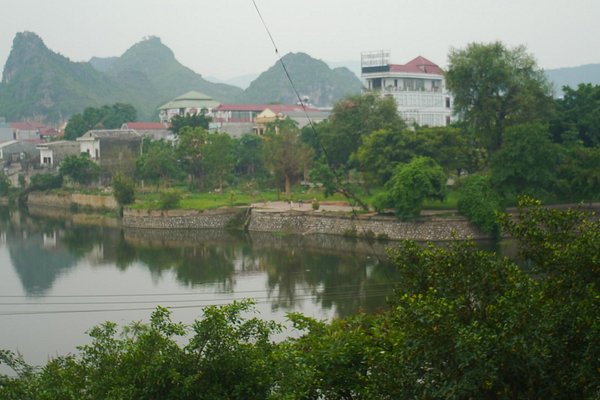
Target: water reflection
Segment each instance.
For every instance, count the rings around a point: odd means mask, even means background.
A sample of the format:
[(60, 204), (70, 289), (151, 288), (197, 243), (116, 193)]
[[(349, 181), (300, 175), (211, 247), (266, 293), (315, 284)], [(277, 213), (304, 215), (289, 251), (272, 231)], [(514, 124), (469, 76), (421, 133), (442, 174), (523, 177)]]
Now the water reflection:
[(385, 295), (391, 293), (393, 283), (396, 279), (395, 270), (385, 261), (385, 244), (371, 243), (330, 236), (280, 236), (262, 233), (250, 234), (233, 234), (225, 231), (213, 230), (196, 231), (192, 230), (171, 231), (131, 230), (75, 225), (67, 220), (32, 217), (16, 211), (9, 213), (4, 210), (0, 213), (0, 226), (13, 266), (26, 294), (30, 296), (42, 296), (50, 291), (63, 274), (74, 269), (83, 261), (88, 265), (102, 268), (107, 273), (122, 271), (142, 264), (155, 281), (160, 281), (165, 274), (174, 275), (182, 290), (207, 285), (216, 292), (253, 292), (245, 283), (257, 277), (264, 281), (263, 288), (257, 296), (265, 296), (272, 310), (294, 310), (299, 303), (310, 302), (325, 310), (332, 310), (339, 316), (345, 316), (361, 310), (371, 312), (385, 306)]

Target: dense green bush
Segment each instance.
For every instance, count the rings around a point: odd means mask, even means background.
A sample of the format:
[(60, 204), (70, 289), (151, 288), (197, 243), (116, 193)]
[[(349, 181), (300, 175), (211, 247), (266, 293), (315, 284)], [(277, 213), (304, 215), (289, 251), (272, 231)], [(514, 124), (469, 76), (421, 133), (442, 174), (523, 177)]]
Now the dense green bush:
[(495, 235), (499, 234), (499, 225), (497, 221), (497, 213), (501, 212), (503, 208), (501, 196), (496, 193), (492, 187), (489, 176), (483, 175), (472, 175), (465, 179), (459, 190), (459, 196), (457, 204), (458, 210), (462, 215), (466, 216), (469, 220), (483, 231)]
[(166, 189), (160, 191), (159, 198), (159, 202), (158, 207), (162, 210), (167, 210), (177, 208), (182, 197), (182, 192), (176, 189)]
[(112, 187), (113, 185), (113, 193), (115, 198), (121, 207), (130, 204), (134, 202), (135, 198), (135, 185), (132, 179), (127, 177), (120, 172), (118, 172), (113, 178)]
[(32, 176), (30, 180), (30, 190), (46, 190), (58, 188), (62, 187), (63, 179), (62, 175), (57, 175), (49, 173), (40, 173)]

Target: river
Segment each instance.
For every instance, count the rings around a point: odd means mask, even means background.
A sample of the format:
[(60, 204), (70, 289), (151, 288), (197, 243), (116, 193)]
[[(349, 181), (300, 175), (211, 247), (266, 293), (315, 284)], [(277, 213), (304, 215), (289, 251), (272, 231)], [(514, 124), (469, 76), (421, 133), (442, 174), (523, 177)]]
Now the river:
[(76, 347), (89, 342), (86, 330), (108, 320), (124, 325), (137, 320), (147, 321), (152, 310), (158, 305), (170, 307), (174, 319), (188, 324), (200, 317), (204, 306), (229, 303), (236, 299), (253, 298), (261, 318), (285, 322), (287, 312), (299, 312), (320, 319), (349, 316), (360, 311), (374, 312), (385, 307), (397, 277), (396, 270), (386, 261), (385, 250), (387, 243), (369, 242), (334, 236), (301, 236), (237, 233), (218, 230), (189, 231), (140, 231), (75, 224), (65, 219), (34, 217), (22, 212), (0, 208), (0, 348), (21, 352), (27, 362), (36, 365), (44, 364), (50, 357), (76, 352)]

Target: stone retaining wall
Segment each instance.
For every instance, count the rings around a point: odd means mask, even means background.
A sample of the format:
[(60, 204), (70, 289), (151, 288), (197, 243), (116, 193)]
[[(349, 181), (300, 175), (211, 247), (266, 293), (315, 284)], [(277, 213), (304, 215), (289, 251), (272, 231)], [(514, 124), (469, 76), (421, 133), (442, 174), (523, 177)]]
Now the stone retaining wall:
[(241, 217), (242, 219), (248, 208), (223, 208), (214, 210), (206, 210), (202, 212), (194, 210), (141, 210), (125, 209), (123, 215), (122, 226), (128, 228), (155, 229), (224, 229), (232, 219)]
[(308, 212), (264, 212), (253, 210), (248, 230), (266, 232), (281, 232), (301, 234), (311, 234), (315, 233), (365, 237), (386, 237), (392, 240), (401, 240), (406, 239), (440, 241), (450, 240), (454, 238), (463, 239), (469, 238), (476, 239), (486, 239), (490, 237), (481, 232), (464, 218), (460, 217), (446, 218), (433, 218), (425, 221), (411, 222), (402, 222), (393, 217), (379, 216), (348, 215)]
[(465, 219), (461, 217), (429, 219), (421, 222), (402, 222), (393, 217), (379, 216), (354, 216), (340, 213), (302, 212), (293, 211), (285, 212), (262, 211), (254, 209), (249, 212), (247, 208), (225, 208), (201, 212), (192, 210), (175, 210), (163, 211), (135, 210), (125, 209), (122, 224), (124, 228), (149, 229), (224, 229), (235, 220), (238, 227), (245, 226), (249, 232), (279, 232), (291, 234), (310, 235), (317, 234), (350, 236), (370, 238), (387, 238), (393, 240), (407, 239), (440, 241), (471, 238), (476, 239), (488, 239), (488, 235), (482, 233)]

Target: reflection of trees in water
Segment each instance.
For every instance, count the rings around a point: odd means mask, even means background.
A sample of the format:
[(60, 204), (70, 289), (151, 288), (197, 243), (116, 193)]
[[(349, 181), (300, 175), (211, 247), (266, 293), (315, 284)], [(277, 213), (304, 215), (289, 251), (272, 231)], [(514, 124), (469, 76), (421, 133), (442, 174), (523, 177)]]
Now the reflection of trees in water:
[[(368, 256), (370, 247), (359, 241), (332, 237), (317, 237), (279, 236), (268, 234), (235, 235), (222, 231), (190, 231), (184, 232), (164, 231), (153, 233), (146, 231), (132, 236), (131, 232), (108, 228), (72, 225), (64, 220), (12, 216), (0, 213), (0, 229), (5, 231), (12, 261), (25, 290), (28, 294), (40, 294), (50, 289), (58, 276), (76, 265), (84, 256), (91, 265), (115, 265), (118, 269), (125, 270), (135, 264), (145, 266), (153, 276), (159, 278), (166, 272), (173, 272), (178, 282), (185, 286), (213, 285), (220, 291), (233, 291), (237, 275), (241, 284), (239, 290), (244, 290), (243, 274), (266, 273), (266, 289), (273, 309), (292, 309), (302, 302), (315, 303), (325, 309), (335, 309), (339, 316), (354, 314), (360, 309), (370, 313), (385, 303), (381, 294), (383, 285), (387, 294), (391, 291), (389, 284), (395, 280), (393, 268), (383, 261)], [(53, 246), (44, 248), (43, 233), (55, 235)]]
[(391, 293), (391, 285), (395, 279), (396, 271), (384, 260), (372, 259), (366, 254), (332, 254), (295, 247), (297, 248), (271, 249), (261, 252), (258, 256), (260, 264), (266, 273), (270, 296), (277, 293), (272, 302), (273, 309), (283, 308), (291, 310), (298, 301), (313, 301), (319, 303), (322, 308), (328, 309), (335, 308), (339, 317), (354, 314), (360, 310), (372, 312), (380, 308), (384, 301), (386, 293)]

